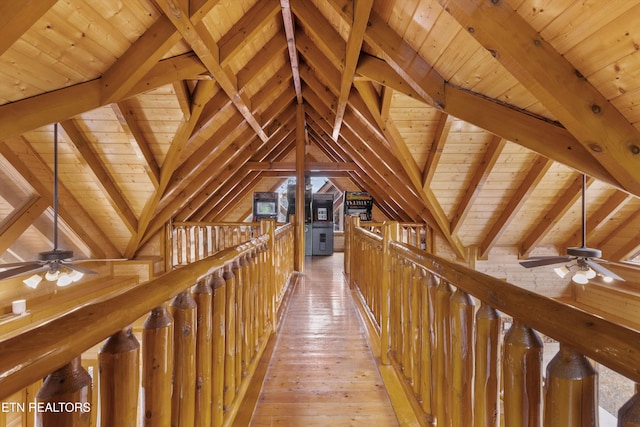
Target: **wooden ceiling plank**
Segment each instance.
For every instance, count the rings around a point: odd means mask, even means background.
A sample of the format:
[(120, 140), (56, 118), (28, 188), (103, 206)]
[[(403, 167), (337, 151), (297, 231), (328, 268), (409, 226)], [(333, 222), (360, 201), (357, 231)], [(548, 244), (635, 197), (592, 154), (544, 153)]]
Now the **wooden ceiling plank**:
[[(631, 237), (629, 241), (621, 247), (616, 249), (610, 256), (605, 253), (610, 260), (615, 261), (627, 261), (637, 256), (640, 251), (640, 238), (636, 235)], [(638, 220), (640, 217), (640, 211), (636, 211), (624, 224), (627, 225)], [(626, 230), (622, 230), (621, 234), (628, 238), (629, 236), (628, 227)]]
[(276, 98), (273, 94), (283, 92), (282, 86), (290, 86), (290, 82), (292, 78), (291, 67), (286, 64), (278, 70), (251, 98), (251, 104), (254, 111), (261, 106), (269, 102), (273, 102)]
[[(587, 242), (591, 241), (596, 231), (604, 225), (626, 205), (633, 197), (627, 193), (616, 190), (594, 213), (588, 216), (586, 223), (586, 236)], [(578, 225), (576, 229), (569, 239), (563, 244), (562, 249), (570, 247), (579, 247), (582, 242), (582, 226)], [(598, 242), (592, 242), (598, 248), (603, 242), (603, 241)]]
[(336, 109), (336, 117), (332, 136), (334, 140), (337, 140), (347, 104), (360, 54), (362, 47), (365, 32), (373, 4), (373, 0), (360, 0), (355, 3), (354, 18), (347, 42), (346, 51), (342, 73), (340, 87), (338, 102)]
[(24, 1), (8, 1), (0, 2), (0, 27), (2, 30), (2, 36), (0, 39), (0, 57), (8, 49), (52, 7), (58, 0), (26, 0)]
[(32, 196), (17, 208), (0, 223), (0, 253), (4, 253), (45, 211), (49, 206), (46, 200), (39, 196)]
[[(302, 31), (298, 31), (296, 34), (297, 41), (296, 46), (306, 62), (317, 71), (318, 75), (323, 76), (323, 82), (331, 91), (335, 95), (339, 94), (340, 88), (341, 76), (340, 72), (313, 40)], [(326, 46), (326, 41), (320, 45)]]
[(264, 26), (272, 20), (280, 10), (280, 5), (278, 0), (264, 0), (255, 3), (233, 26), (233, 27), (222, 36), (218, 42), (220, 59), (220, 64), (223, 68), (233, 61), (236, 55), (245, 47), (252, 42), (253, 38), (262, 31)]
[(370, 82), (357, 81), (355, 85), (358, 91), (362, 96), (370, 112), (381, 129), (393, 152), (400, 163), (402, 168), (409, 177), (416, 191), (431, 214), (435, 221), (433, 225), (448, 242), (454, 250), (457, 256), (462, 259), (466, 259), (467, 253), (459, 239), (450, 233), (450, 222), (435, 196), (429, 186), (423, 187), (422, 175), (417, 165), (402, 136), (395, 125), (394, 121), (389, 117), (385, 120), (382, 119), (379, 109), (379, 101), (377, 93)]
[[(543, 218), (537, 221), (537, 225), (524, 239), (519, 250), (519, 256), (523, 258), (529, 257), (531, 252), (551, 231), (558, 222), (581, 196), (582, 186), (582, 174), (578, 174), (575, 178), (555, 202), (553, 206), (544, 214)], [(588, 176), (586, 183), (587, 189), (595, 180)]]
[(473, 204), (483, 187), (491, 171), (495, 165), (507, 141), (497, 136), (493, 136), (489, 142), (487, 149), (477, 169), (466, 188), (463, 196), (455, 212), (452, 217), (451, 224), (451, 232), (456, 234), (463, 223)]
[(472, 34), (485, 48), (497, 50), (497, 60), (544, 105), (551, 111), (554, 115), (606, 169), (619, 183), (622, 188), (631, 193), (640, 196), (640, 177), (637, 172), (640, 167), (640, 132), (585, 78), (575, 68), (563, 55), (558, 52), (506, 2), (478, 2), (474, 0), (439, 0), (447, 12), (465, 28), (473, 28)]
[(198, 24), (192, 23), (186, 15), (184, 11), (176, 9), (176, 5), (172, 3), (172, 0), (156, 0), (156, 2), (200, 59), (231, 100), (250, 126), (263, 141), (267, 141), (268, 137), (257, 120), (253, 115), (248, 101), (244, 95), (239, 91), (236, 76), (232, 75), (220, 64), (218, 55), (219, 51), (219, 47), (204, 24), (200, 23)]
[(70, 141), (77, 152), (78, 156), (84, 160), (95, 176), (97, 185), (101, 188), (112, 207), (116, 213), (127, 227), (134, 234), (137, 230), (138, 222), (137, 218), (126, 199), (124, 198), (120, 189), (98, 154), (93, 148), (83, 133), (78, 127), (74, 119), (61, 122), (61, 126)]
[(273, 62), (281, 58), (281, 53), (287, 49), (287, 38), (281, 33), (276, 33), (256, 54), (247, 64), (238, 71), (237, 75), (238, 87), (243, 88), (264, 72)]
[(120, 124), (127, 135), (133, 149), (141, 160), (146, 173), (152, 183), (156, 189), (159, 185), (160, 173), (160, 168), (156, 161), (148, 141), (146, 139), (143, 131), (139, 125), (133, 109), (127, 99), (118, 103), (111, 104), (114, 112)]
[[(59, 206), (59, 216), (74, 232), (91, 251), (92, 256), (100, 258), (121, 258), (121, 253), (111, 241), (102, 228), (98, 226), (66, 187), (59, 181), (58, 186), (59, 200), (63, 201)], [(21, 138), (0, 141), (0, 152), (33, 188), (51, 207), (53, 204), (53, 172), (35, 151), (27, 141)], [(47, 171), (42, 174), (35, 174), (37, 170)], [(41, 182), (41, 178), (47, 180)]]
[[(105, 105), (100, 99), (101, 89), (101, 80), (98, 79), (10, 103), (0, 105), (0, 140), (2, 140), (22, 134), (36, 128), (53, 123), (62, 121)], [(132, 97), (139, 94), (171, 83), (175, 80), (193, 78), (206, 70), (200, 61), (194, 55), (188, 54), (174, 58), (163, 60), (152, 69), (124, 98)]]
[(227, 184), (220, 189), (220, 192), (210, 199), (210, 202), (216, 202), (210, 208), (202, 220), (214, 222), (218, 221), (222, 221), (247, 194), (251, 194), (250, 190), (256, 186), (261, 181), (261, 173), (256, 171), (252, 172), (248, 172), (244, 169), (240, 169), (229, 179), (235, 181), (236, 184), (231, 189)]
[(494, 222), (489, 231), (485, 234), (485, 238), (481, 244), (477, 255), (479, 259), (486, 259), (490, 251), (513, 220), (520, 209), (523, 206), (527, 199), (552, 165), (552, 161), (547, 159), (542, 156), (537, 157), (528, 173), (514, 194), (510, 197), (509, 201), (499, 216)]
[(442, 113), (439, 120), (435, 131), (434, 138), (431, 144), (425, 165), (422, 172), (422, 184), (425, 189), (429, 188), (437, 167), (445, 145), (448, 138), (453, 121), (453, 117), (445, 113)]

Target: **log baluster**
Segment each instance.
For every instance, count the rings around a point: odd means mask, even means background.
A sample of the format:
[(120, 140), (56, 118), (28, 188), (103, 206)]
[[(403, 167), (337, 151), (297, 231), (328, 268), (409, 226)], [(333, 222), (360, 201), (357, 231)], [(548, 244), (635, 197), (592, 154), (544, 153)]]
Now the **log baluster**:
[(199, 281), (193, 290), (193, 297), (195, 301), (197, 309), (196, 324), (196, 379), (195, 402), (195, 426), (200, 427), (208, 427), (211, 425), (212, 391), (211, 383), (212, 377), (212, 365), (213, 303), (212, 299), (213, 293), (211, 283), (214, 277), (210, 276), (205, 279)]
[(422, 323), (421, 338), (422, 348), (420, 360), (421, 366), (420, 365), (421, 378), (420, 393), (421, 405), (425, 413), (431, 415), (434, 409), (433, 400), (433, 356), (435, 337), (434, 327), (435, 293), (438, 283), (438, 278), (422, 269), (421, 278), (421, 313)]
[(505, 425), (516, 426), (539, 427), (541, 415), (541, 373), (543, 344), (537, 333), (519, 321), (515, 320), (505, 337), (504, 344), (503, 377), (504, 387), (504, 413)]
[(473, 426), (473, 412), (469, 409), (473, 407), (472, 392), (472, 383), (474, 362), (473, 357), (474, 315), (474, 304), (470, 296), (458, 288), (451, 297), (450, 305), (451, 315), (451, 402), (450, 411), (453, 426)]
[(544, 422), (544, 427), (567, 427), (598, 426), (598, 379), (597, 372), (587, 358), (568, 346), (561, 344), (559, 351), (549, 363), (547, 367), (546, 392)]
[(213, 302), (212, 317), (212, 376), (211, 380), (212, 388), (212, 427), (219, 427), (223, 425), (225, 386), (226, 368), (225, 364), (226, 352), (225, 344), (226, 332), (226, 312), (227, 308), (226, 291), (226, 284), (225, 280), (222, 276), (222, 268), (214, 274), (212, 281)]
[(144, 389), (145, 406), (144, 411), (144, 426), (170, 427), (171, 423), (171, 384), (173, 372), (173, 319), (166, 307), (162, 306), (153, 309), (143, 326), (142, 348), (143, 352), (143, 368), (142, 385)]
[(498, 427), (499, 423), (500, 363), (500, 341), (501, 319), (497, 311), (487, 304), (482, 303), (476, 314), (475, 372), (474, 381), (475, 400), (474, 405), (474, 427)]
[(450, 363), (451, 352), (450, 339), (450, 301), (453, 290), (452, 286), (447, 282), (442, 279), (436, 288), (435, 315), (435, 333), (436, 337), (435, 354), (435, 371), (434, 375), (435, 387), (435, 400), (436, 406), (435, 416), (437, 420), (437, 426), (451, 427), (451, 419), (449, 410), (450, 406), (450, 386), (451, 382)]
[(76, 357), (70, 362), (47, 376), (41, 388), (36, 395), (36, 425), (44, 427), (82, 427), (91, 425), (91, 411), (98, 408), (91, 408), (92, 380), (89, 374), (81, 365), (81, 357)]
[(229, 408), (235, 398), (236, 384), (240, 380), (240, 376), (236, 375), (237, 344), (236, 331), (237, 324), (236, 313), (236, 276), (233, 272), (233, 268), (232, 264), (228, 264), (225, 268), (223, 278), (225, 281), (225, 295), (226, 299), (225, 320), (226, 327), (225, 346), (226, 351), (225, 356), (225, 374), (224, 411)]
[(409, 313), (410, 327), (410, 335), (408, 338), (410, 348), (409, 357), (413, 390), (415, 394), (419, 396), (420, 391), (421, 379), (420, 361), (422, 356), (422, 345), (421, 338), (422, 334), (421, 329), (426, 326), (421, 316), (422, 312), (420, 305), (422, 302), (421, 294), (423, 289), (421, 285), (423, 270), (412, 264)]
[(195, 422), (195, 397), (196, 377), (195, 373), (196, 345), (196, 303), (189, 291), (183, 291), (174, 298), (172, 305), (174, 316), (174, 374), (172, 400), (172, 414), (171, 418), (173, 426), (192, 426)]
[(137, 423), (139, 389), (140, 385), (140, 344), (132, 332), (132, 328), (130, 327), (116, 333), (108, 339), (102, 347), (99, 354), (100, 396), (100, 407), (101, 425), (112, 426), (135, 427)]

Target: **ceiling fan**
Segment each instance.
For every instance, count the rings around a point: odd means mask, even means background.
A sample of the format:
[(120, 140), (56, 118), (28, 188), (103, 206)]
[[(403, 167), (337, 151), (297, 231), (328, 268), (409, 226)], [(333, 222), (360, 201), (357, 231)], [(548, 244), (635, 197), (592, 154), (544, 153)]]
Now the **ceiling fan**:
[(56, 281), (58, 286), (66, 286), (73, 282), (80, 280), (84, 274), (96, 274), (98, 272), (73, 264), (72, 260), (74, 251), (58, 249), (58, 123), (54, 123), (54, 168), (53, 191), (53, 220), (54, 224), (53, 245), (53, 250), (40, 252), (37, 260), (4, 264), (0, 264), (0, 269), (6, 269), (0, 272), (0, 280), (6, 279), (32, 272), (36, 273), (23, 281), (26, 285), (32, 288), (36, 288), (43, 278), (49, 281)]
[(519, 263), (526, 268), (531, 268), (549, 265), (560, 264), (565, 264), (554, 269), (555, 273), (563, 278), (570, 274), (573, 281), (579, 284), (586, 284), (591, 279), (600, 275), (605, 282), (612, 282), (613, 280), (624, 281), (624, 279), (601, 264), (607, 262), (601, 259), (602, 252), (598, 249), (590, 248), (586, 246), (586, 175), (582, 174), (582, 245), (579, 247), (571, 247), (566, 250), (567, 255), (563, 256), (548, 256), (532, 257)]

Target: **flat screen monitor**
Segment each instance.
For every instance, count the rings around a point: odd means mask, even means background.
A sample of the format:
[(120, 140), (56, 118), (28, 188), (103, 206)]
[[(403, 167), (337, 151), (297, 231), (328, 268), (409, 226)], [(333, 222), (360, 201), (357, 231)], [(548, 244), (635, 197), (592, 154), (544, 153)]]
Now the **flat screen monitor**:
[(276, 202), (268, 201), (257, 201), (256, 204), (256, 214), (259, 215), (275, 215), (276, 213)]

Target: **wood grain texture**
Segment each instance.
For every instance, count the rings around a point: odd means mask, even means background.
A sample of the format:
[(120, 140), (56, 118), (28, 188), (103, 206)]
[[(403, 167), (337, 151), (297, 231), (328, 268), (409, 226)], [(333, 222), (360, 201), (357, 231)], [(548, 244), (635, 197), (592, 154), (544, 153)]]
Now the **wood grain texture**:
[(295, 287), (278, 339), (261, 394), (250, 426), (290, 425), (325, 426), (381, 425), (390, 426), (398, 424), (366, 338), (365, 333), (350, 298), (349, 290), (342, 277), (340, 265), (342, 257), (306, 257), (304, 279)]

